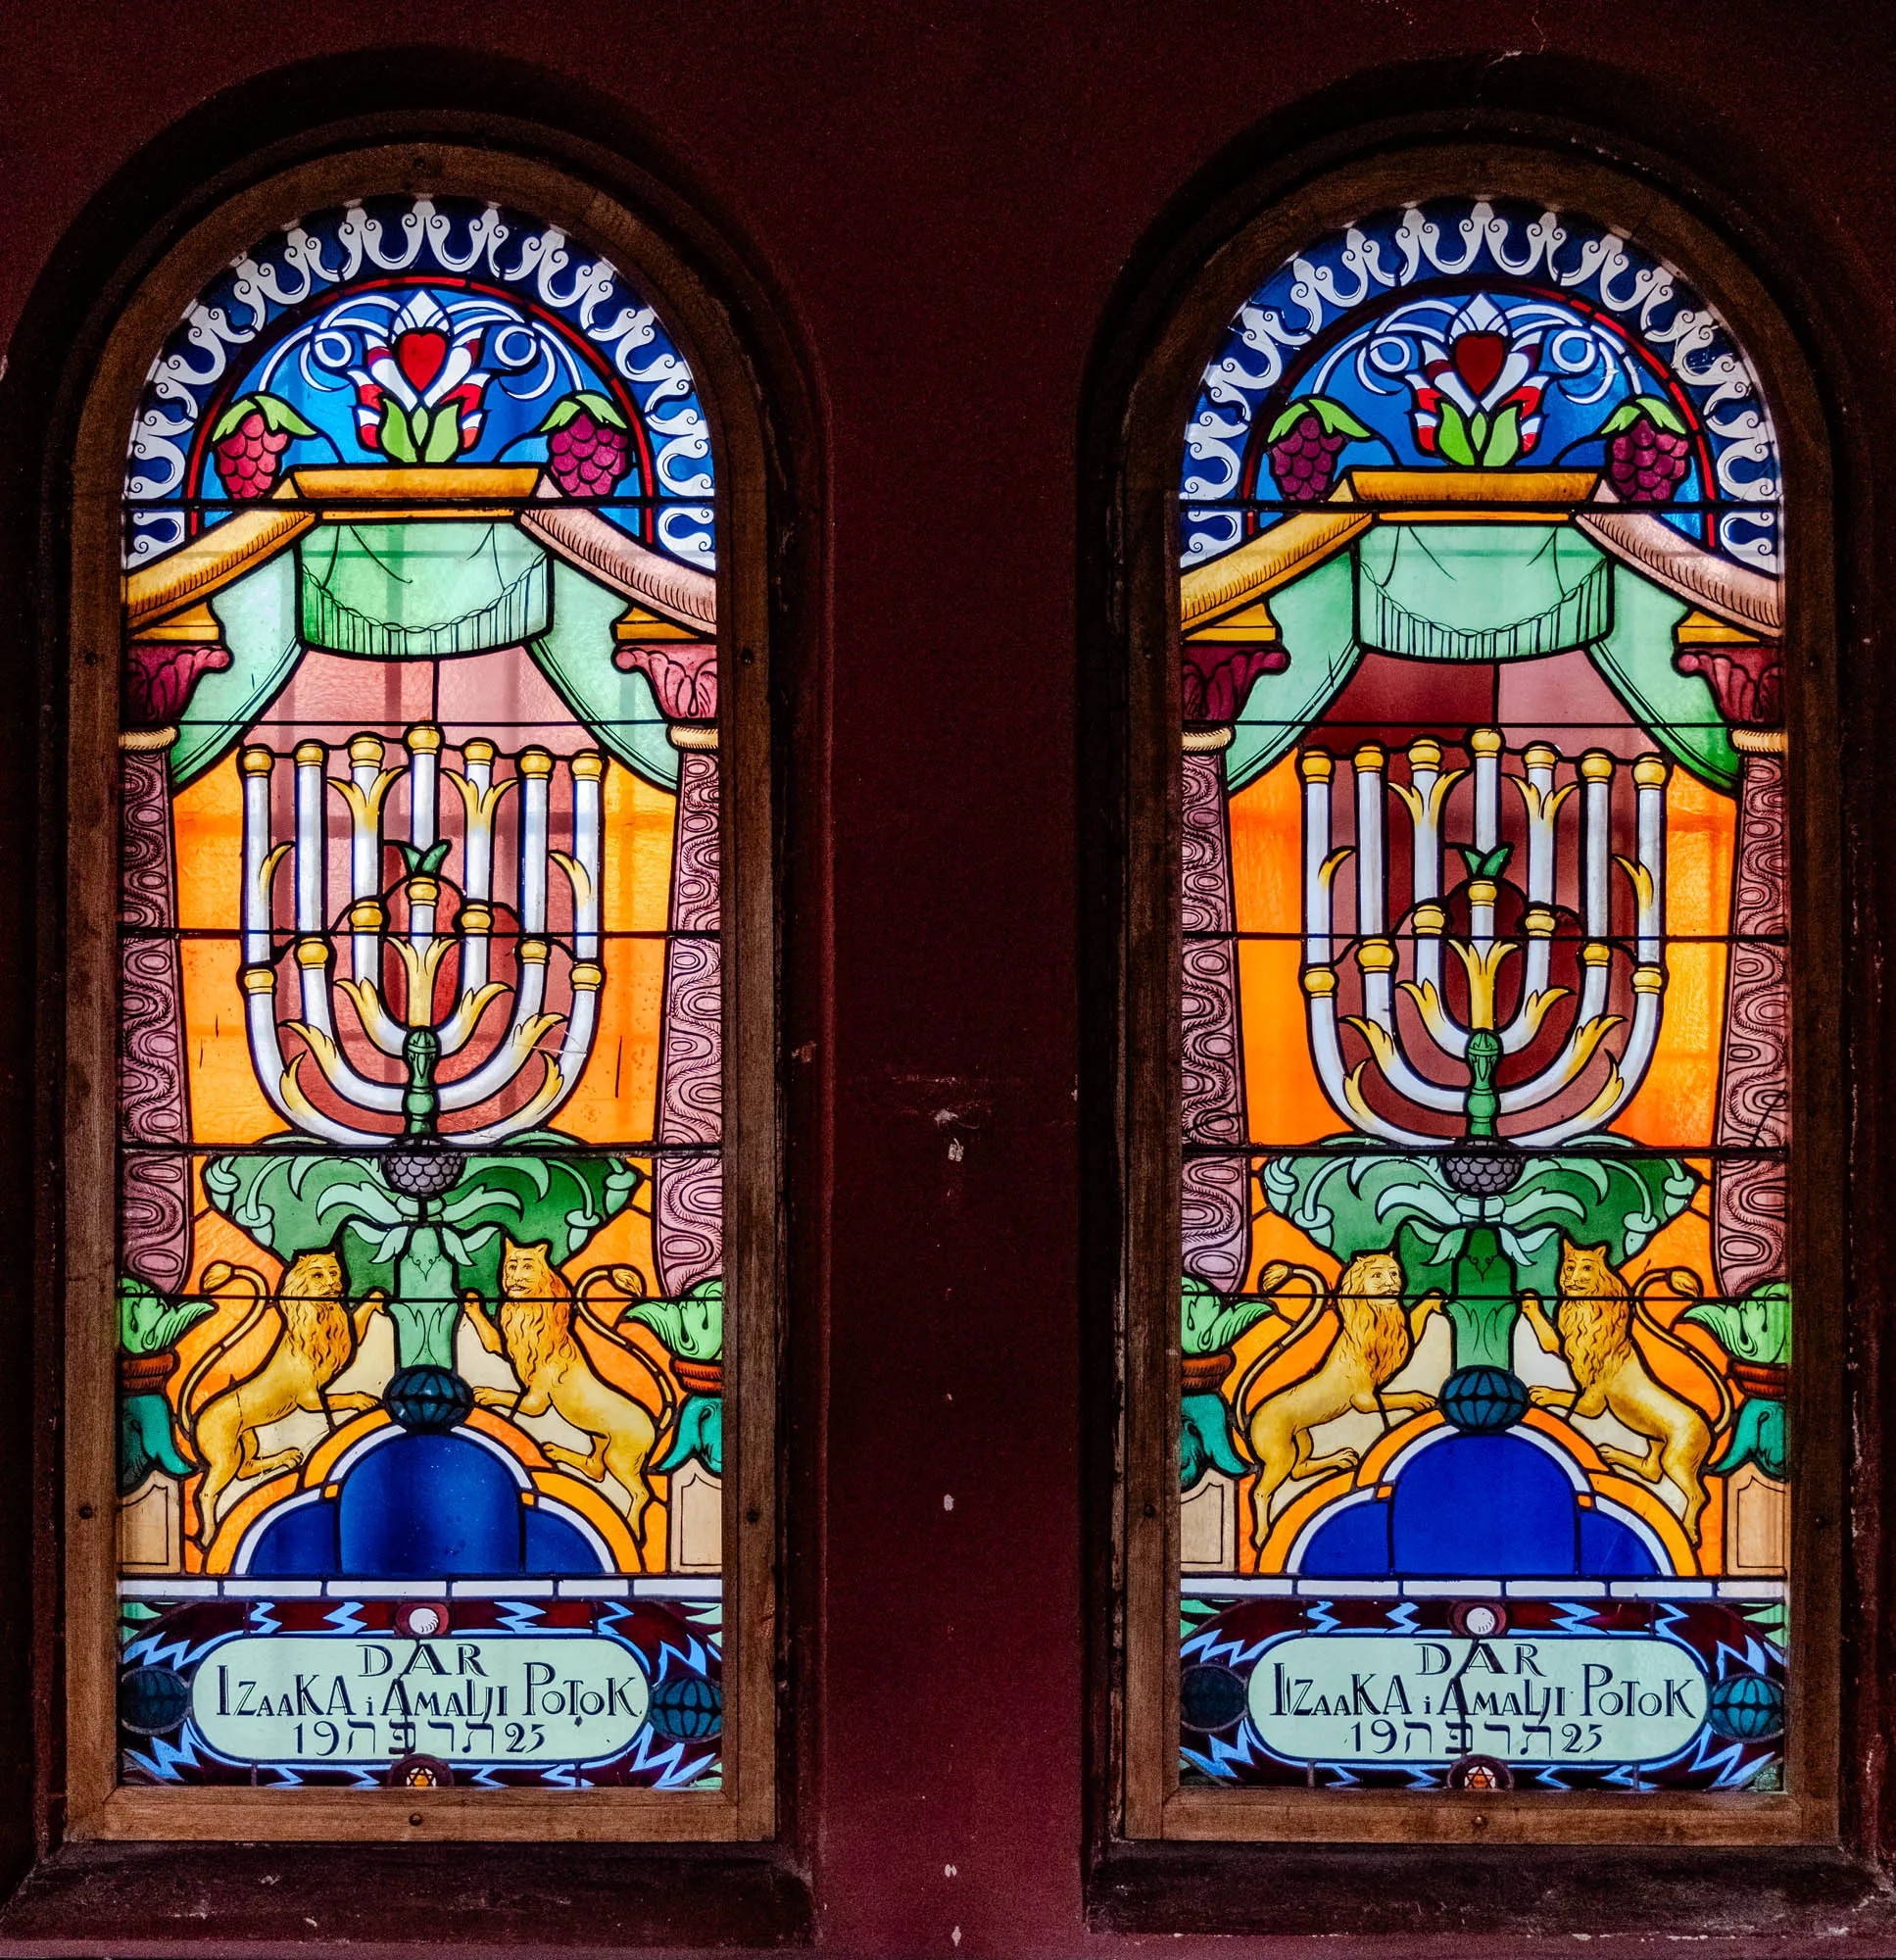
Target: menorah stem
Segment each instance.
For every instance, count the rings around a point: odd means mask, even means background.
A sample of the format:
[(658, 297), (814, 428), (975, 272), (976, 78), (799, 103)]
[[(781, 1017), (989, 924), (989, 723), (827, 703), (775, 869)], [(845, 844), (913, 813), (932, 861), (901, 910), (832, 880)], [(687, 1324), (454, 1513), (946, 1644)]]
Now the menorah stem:
[(1465, 1099), (1466, 1116), (1466, 1133), (1470, 1138), (1492, 1139), (1496, 1134), (1496, 1121), (1500, 1108), (1500, 1100), (1495, 1087), (1495, 1077), (1502, 1051), (1499, 1036), (1491, 1029), (1477, 1029), (1470, 1032), (1466, 1058), (1471, 1078)]
[(433, 1076), (441, 1054), (441, 1042), (432, 1029), (412, 1028), (406, 1038), (404, 1058), (409, 1070), (409, 1080), (402, 1099), (405, 1136), (417, 1137), (432, 1136), (437, 1132), (439, 1103)]

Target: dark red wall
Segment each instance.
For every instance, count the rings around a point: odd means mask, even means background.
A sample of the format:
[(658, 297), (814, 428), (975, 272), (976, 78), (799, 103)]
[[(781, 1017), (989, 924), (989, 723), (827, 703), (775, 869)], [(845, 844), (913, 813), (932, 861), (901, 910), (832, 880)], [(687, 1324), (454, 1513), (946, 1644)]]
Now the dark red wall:
[[(1744, 0), (1223, 0), (560, 1), (165, 0), (13, 0), (0, 11), (0, 343), (24, 312), (86, 260), (82, 214), (143, 148), (215, 96), (284, 65), (400, 43), (517, 60), (616, 105), (698, 184), (780, 294), (817, 377), (829, 588), (834, 940), (810, 968), (833, 984), (833, 1045), (814, 997), (792, 1032), (833, 1086), (833, 1183), (806, 1354), (827, 1362), (827, 1424), (800, 1430), (804, 1500), (825, 1551), (804, 1692), (812, 1741), (802, 1816), (823, 1946), (851, 1954), (1075, 1952), (1120, 1942), (1084, 1929), (1083, 1585), (1075, 724), (1079, 446), (1090, 359), (1130, 263), (1212, 159), (1301, 101), (1333, 128), (1353, 110), (1514, 103), (1585, 120), (1683, 161), (1802, 266), (1841, 266), (1863, 385), (1896, 354), (1896, 74), (1887, 7)], [(25, 1232), (30, 1005), (16, 985), (0, 1007), (0, 1230)], [(0, 645), (9, 792), (27, 802), (29, 654)], [(0, 817), (0, 868), (29, 890), (31, 825), (19, 806)], [(0, 981), (20, 977), (27, 903), (0, 890)], [(26, 1319), (25, 1244), (0, 1246), (0, 1312)], [(33, 460), (3, 455), (6, 494), (31, 504)], [(0, 1636), (19, 1634), (25, 1593), (15, 1572)], [(0, 1472), (27, 1474), (19, 1434), (0, 1446)], [(27, 1366), (24, 1342), (0, 1333), (0, 1361)], [(85, 222), (109, 225), (126, 180)], [(27, 1422), (10, 1380), (8, 1428)]]

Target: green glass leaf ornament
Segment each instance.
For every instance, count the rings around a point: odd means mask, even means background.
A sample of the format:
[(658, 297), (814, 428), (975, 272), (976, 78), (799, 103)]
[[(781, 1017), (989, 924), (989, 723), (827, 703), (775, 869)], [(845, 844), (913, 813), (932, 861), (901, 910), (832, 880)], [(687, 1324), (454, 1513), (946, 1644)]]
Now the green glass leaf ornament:
[[(554, 1265), (569, 1259), (629, 1203), (643, 1174), (623, 1158), (599, 1155), (560, 1132), (523, 1132), (510, 1151), (470, 1156), (460, 1178), (434, 1204), (443, 1253), (454, 1262), (457, 1290), (477, 1292), (491, 1305), (499, 1300), (498, 1277), (506, 1242), (546, 1245)], [(396, 1291), (398, 1267), (424, 1216), (422, 1204), (388, 1188), (373, 1154), (336, 1155), (313, 1150), (215, 1158), (205, 1171), (205, 1187), (213, 1206), (279, 1258), (334, 1246), (342, 1259), (352, 1295)]]
[(459, 455), (462, 446), (461, 406), (459, 402), (449, 402), (433, 412), (421, 449), (420, 460), (425, 464), (441, 464), (451, 462)]
[(1504, 409), (1496, 418), (1491, 432), (1483, 445), (1482, 458), (1483, 466), (1491, 468), (1505, 467), (1514, 463), (1521, 453), (1520, 411), (1518, 404), (1511, 404)]
[[(385, 397), (377, 430), (378, 442), (383, 454), (395, 463), (413, 465), (418, 461), (417, 443), (409, 416), (393, 397)], [(417, 416), (425, 428), (426, 412), (417, 409)]]
[(679, 1413), (672, 1441), (662, 1459), (652, 1466), (656, 1473), (671, 1474), (696, 1457), (713, 1476), (722, 1474), (722, 1406), (720, 1397), (708, 1396), (688, 1396)]
[(211, 439), (214, 444), (222, 442), (240, 426), (252, 413), (260, 414), (270, 433), (288, 432), (294, 438), (315, 437), (318, 432), (292, 405), (280, 397), (267, 392), (256, 392), (239, 397), (221, 415), (212, 428)]
[(1215, 1394), (1194, 1394), (1182, 1397), (1180, 1443), (1180, 1491), (1191, 1492), (1213, 1468), (1233, 1478), (1244, 1475), (1251, 1467), (1238, 1453), (1233, 1442), (1230, 1413), (1222, 1396)]
[(1513, 846), (1505, 844), (1483, 853), (1471, 846), (1457, 846), (1471, 879), (1495, 879), (1502, 875), (1511, 858)]
[(554, 405), (534, 432), (548, 435), (567, 425), (583, 412), (602, 424), (623, 430), (629, 427), (625, 417), (609, 397), (593, 390), (579, 390), (565, 396)]
[(1453, 1285), (1453, 1267), (1477, 1226), (1491, 1228), (1522, 1288), (1554, 1295), (1563, 1238), (1585, 1246), (1604, 1246), (1616, 1265), (1633, 1254), (1688, 1205), (1701, 1180), (1681, 1158), (1625, 1156), (1605, 1148), (1570, 1150), (1531, 1160), (1512, 1189), (1499, 1197), (1468, 1196), (1449, 1187), (1434, 1153), (1407, 1154), (1365, 1148), (1358, 1139), (1345, 1137), (1317, 1152), (1286, 1153), (1267, 1162), (1260, 1181), (1269, 1206), (1341, 1260), (1386, 1249), (1396, 1252), (1409, 1298)]
[(1181, 1349), (1187, 1355), (1210, 1355), (1230, 1348), (1245, 1331), (1277, 1310), (1274, 1302), (1267, 1298), (1236, 1297), (1229, 1299), (1203, 1280), (1191, 1275), (1185, 1275), (1182, 1284)]
[(1444, 399), (1439, 404), (1436, 436), (1436, 451), (1450, 463), (1463, 467), (1475, 467), (1478, 459), (1469, 424), (1459, 408), (1453, 403)]
[(1631, 426), (1643, 416), (1668, 433), (1680, 435), (1688, 433), (1687, 424), (1673, 404), (1661, 397), (1649, 395), (1635, 395), (1618, 406), (1593, 433), (1597, 437), (1610, 437)]
[(1341, 434), (1350, 440), (1372, 439), (1372, 432), (1341, 404), (1321, 395), (1310, 395), (1291, 400), (1273, 420), (1266, 433), (1266, 445), (1278, 443), (1301, 422), (1304, 416), (1315, 413), (1326, 434)]

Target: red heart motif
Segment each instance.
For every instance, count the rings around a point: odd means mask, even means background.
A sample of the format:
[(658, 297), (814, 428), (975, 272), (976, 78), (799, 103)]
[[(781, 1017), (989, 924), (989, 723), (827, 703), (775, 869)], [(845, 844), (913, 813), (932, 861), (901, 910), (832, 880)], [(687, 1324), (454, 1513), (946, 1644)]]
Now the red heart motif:
[(396, 340), (393, 351), (398, 367), (412, 387), (418, 393), (424, 393), (445, 364), (449, 343), (446, 335), (435, 329), (416, 329), (402, 335)]
[(1493, 331), (1469, 331), (1458, 337), (1452, 344), (1450, 352), (1457, 374), (1477, 400), (1481, 400), (1501, 372), (1510, 346), (1506, 334)]

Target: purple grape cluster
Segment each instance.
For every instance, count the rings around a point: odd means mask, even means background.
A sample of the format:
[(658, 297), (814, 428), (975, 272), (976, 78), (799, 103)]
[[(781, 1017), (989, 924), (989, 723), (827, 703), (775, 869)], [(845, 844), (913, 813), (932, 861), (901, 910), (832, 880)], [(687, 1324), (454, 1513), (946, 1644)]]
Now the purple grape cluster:
[(1288, 502), (1304, 503), (1321, 501), (1328, 496), (1336, 473), (1336, 459), (1347, 440), (1343, 431), (1327, 432), (1322, 417), (1314, 410), (1303, 415), (1289, 429), (1271, 444), (1268, 452), (1271, 468), (1281, 495)]
[(549, 437), (550, 468), (563, 493), (575, 497), (605, 497), (626, 472), (628, 448), (627, 431), (599, 421), (584, 408)]
[(275, 481), (282, 454), (292, 437), (289, 428), (271, 431), (261, 409), (252, 409), (237, 426), (215, 445), (216, 466), (227, 492), (234, 500), (251, 501), (267, 495)]
[(1607, 472), (1612, 488), (1621, 501), (1632, 504), (1663, 504), (1671, 498), (1690, 468), (1688, 437), (1682, 433), (1669, 432), (1643, 414), (1608, 440)]

